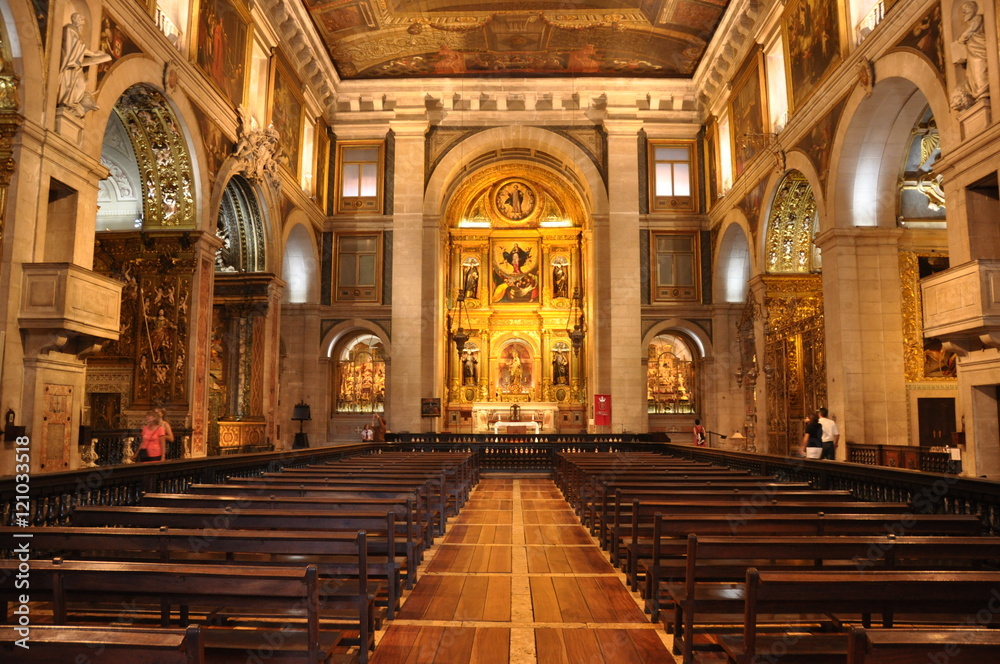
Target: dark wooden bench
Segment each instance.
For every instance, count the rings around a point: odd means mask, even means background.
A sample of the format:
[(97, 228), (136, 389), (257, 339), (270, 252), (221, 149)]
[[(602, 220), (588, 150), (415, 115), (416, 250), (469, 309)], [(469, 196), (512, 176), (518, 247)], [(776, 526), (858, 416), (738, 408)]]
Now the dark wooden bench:
[(881, 615), (884, 627), (891, 627), (897, 613), (932, 616), (935, 621), (958, 626), (973, 624), (979, 611), (996, 601), (994, 594), (1000, 581), (1000, 572), (952, 571), (919, 572), (903, 571), (850, 571), (762, 572), (750, 567), (746, 574), (743, 635), (723, 635), (719, 640), (731, 663), (746, 664), (764, 661), (779, 654), (782, 664), (820, 664), (825, 661), (844, 661), (848, 650), (847, 634), (827, 634), (767, 635), (758, 633), (761, 616), (793, 616), (797, 614), (858, 615)]
[[(374, 647), (374, 632), (381, 627), (381, 611), (375, 611), (373, 600), (380, 584), (369, 584), (367, 577), (386, 578), (386, 559), (367, 556), (366, 534), (345, 532), (212, 530), (194, 529), (78, 527), (36, 527), (30, 530), (33, 555), (54, 558), (81, 560), (105, 560), (186, 564), (229, 564), (261, 566), (303, 567), (306, 563), (316, 566), (322, 581), (344, 579), (345, 583), (324, 587), (341, 608), (326, 607), (322, 615), (327, 622), (335, 622), (345, 631), (358, 631), (357, 643)], [(24, 532), (22, 528), (0, 527), (0, 539)]]
[(166, 528), (225, 530), (268, 530), (281, 531), (296, 530), (315, 531), (324, 533), (365, 531), (367, 535), (367, 551), (370, 560), (379, 556), (393, 559), (394, 564), (386, 566), (385, 572), (390, 575), (385, 578), (387, 596), (385, 600), (389, 618), (393, 618), (399, 604), (403, 572), (406, 567), (413, 541), (397, 541), (394, 514), (390, 512), (383, 514), (372, 512), (340, 512), (317, 510), (305, 510), (280, 513), (273, 510), (238, 510), (222, 511), (206, 508), (118, 507), (88, 506), (77, 508), (71, 516), (71, 525), (98, 527)]
[(200, 626), (192, 626), (185, 629), (161, 629), (115, 626), (59, 626), (35, 624), (31, 626), (27, 649), (14, 644), (22, 638), (12, 626), (0, 626), (0, 660), (14, 664), (46, 664), (95, 662), (101, 664), (205, 664), (205, 657)]
[(771, 498), (768, 502), (755, 505), (741, 504), (728, 501), (711, 502), (680, 500), (676, 499), (658, 502), (640, 502), (637, 498), (627, 507), (616, 501), (611, 524), (606, 528), (602, 546), (611, 552), (613, 561), (620, 559), (619, 545), (623, 538), (630, 537), (634, 539), (641, 528), (653, 524), (656, 514), (662, 514), (664, 519), (674, 519), (679, 517), (724, 516), (730, 519), (733, 534), (737, 534), (745, 517), (774, 514), (806, 514), (810, 515), (847, 513), (854, 514), (896, 514), (901, 515), (912, 512), (910, 506), (905, 503), (827, 501), (791, 501), (779, 496)]
[[(212, 509), (224, 511), (251, 510), (269, 510), (282, 512), (328, 510), (332, 512), (341, 512), (362, 509), (366, 511), (388, 509), (395, 514), (397, 534), (410, 532), (412, 537), (418, 537), (425, 531), (420, 528), (420, 521), (415, 521), (415, 514), (421, 514), (413, 509), (412, 496), (402, 500), (382, 499), (378, 501), (331, 499), (325, 497), (305, 498), (273, 496), (233, 495), (183, 494), (144, 494), (139, 505), (148, 507)], [(407, 548), (407, 564), (404, 577), (407, 589), (412, 589), (424, 548), (424, 539), (415, 539), (416, 546)]]
[(977, 536), (982, 534), (982, 524), (978, 518), (970, 515), (933, 515), (901, 513), (878, 514), (874, 513), (851, 514), (847, 513), (829, 514), (760, 514), (741, 516), (737, 524), (727, 515), (687, 515), (668, 518), (655, 518), (651, 526), (637, 525), (629, 536), (623, 539), (625, 569), (629, 579), (638, 579), (638, 561), (652, 558), (654, 546), (663, 545), (678, 538), (686, 538), (692, 533), (701, 536), (772, 536), (880, 535), (904, 532), (908, 535), (936, 535)]
[[(341, 640), (341, 632), (325, 628), (321, 621), (321, 607), (336, 601), (326, 595), (315, 567), (292, 568), (50, 560), (35, 559), (31, 564), (31, 600), (52, 602), (51, 622), (55, 625), (70, 625), (82, 618), (91, 604), (114, 604), (134, 610), (145, 605), (159, 607), (161, 626), (168, 627), (174, 621), (185, 627), (191, 612), (216, 620), (226, 618), (239, 624), (240, 629), (224, 629), (202, 632), (205, 651), (222, 651), (217, 658), (209, 656), (207, 661), (224, 661), (236, 652), (245, 660), (250, 652), (269, 652), (269, 662), (301, 662), (318, 663), (327, 661)], [(20, 564), (15, 560), (2, 560), (0, 564), (0, 596), (7, 602), (24, 590), (16, 590), (14, 572)], [(367, 661), (367, 649), (360, 648), (360, 661)]]
[[(439, 518), (439, 510), (430, 504), (426, 490), (423, 486), (407, 491), (391, 490), (347, 488), (322, 484), (302, 483), (295, 485), (257, 482), (253, 484), (234, 483), (224, 484), (193, 484), (188, 487), (188, 494), (182, 495), (263, 496), (279, 498), (322, 498), (331, 502), (341, 502), (345, 508), (370, 506), (377, 509), (387, 499), (394, 506), (398, 500), (411, 495), (415, 496), (413, 526), (415, 535), (424, 543), (421, 551), (433, 545), (435, 529), (434, 525)], [(397, 524), (405, 520), (397, 513)]]
[[(316, 474), (294, 474), (290, 472), (267, 473), (257, 478), (237, 478), (240, 485), (255, 487), (266, 485), (269, 491), (274, 487), (322, 488), (336, 491), (367, 490), (376, 489), (386, 491), (404, 491), (413, 490), (421, 486), (426, 486), (428, 493), (428, 513), (434, 522), (434, 535), (442, 535), (449, 515), (448, 502), (448, 490), (443, 475), (437, 479), (424, 482), (416, 482), (409, 480), (380, 480), (376, 478), (354, 478), (336, 475), (332, 472)], [(451, 515), (458, 513), (452, 508)]]
[(690, 660), (698, 614), (708, 613), (716, 615), (715, 622), (721, 614), (735, 615), (742, 607), (742, 597), (732, 591), (742, 589), (747, 568), (766, 566), (767, 571), (782, 570), (830, 569), (874, 572), (904, 568), (910, 571), (984, 567), (994, 571), (1000, 563), (1000, 538), (972, 537), (821, 536), (814, 537), (703, 537), (688, 535), (684, 557), (676, 557), (679, 541), (668, 541), (665, 552), (655, 549), (648, 577), (650, 581), (644, 594), (654, 622), (661, 604), (672, 605), (674, 617), (669, 626), (673, 630), (675, 647)]
[(590, 503), (590, 508), (585, 517), (585, 525), (590, 526), (592, 534), (599, 537), (602, 542), (606, 541), (607, 529), (616, 518), (615, 509), (625, 514), (635, 499), (641, 502), (662, 502), (674, 500), (682, 500), (692, 502), (738, 502), (740, 508), (749, 509), (760, 503), (781, 500), (797, 502), (852, 502), (856, 500), (849, 491), (803, 489), (797, 486), (788, 486), (778, 483), (770, 483), (765, 489), (757, 488), (707, 489), (695, 488), (679, 489), (675, 488), (665, 489), (656, 484), (650, 488), (610, 489), (606, 482), (597, 501)]
[(847, 664), (995, 664), (1000, 661), (1000, 630), (965, 628), (879, 629), (868, 629), (858, 626), (851, 626), (848, 631), (848, 649)]

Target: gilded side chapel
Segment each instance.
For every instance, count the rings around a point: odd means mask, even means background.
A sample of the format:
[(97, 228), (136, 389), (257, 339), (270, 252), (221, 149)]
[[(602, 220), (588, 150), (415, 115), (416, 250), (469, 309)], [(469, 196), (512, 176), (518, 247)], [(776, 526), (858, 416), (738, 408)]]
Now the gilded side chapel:
[(392, 433), (515, 434), (649, 432), (684, 443), (699, 418), (718, 447), (786, 456), (798, 448), (807, 414), (826, 406), (844, 434), (837, 458), (863, 461), (877, 444), (901, 450), (958, 450), (964, 475), (1000, 477), (1000, 314), (994, 287), (1000, 270), (1000, 159), (998, 17), (996, 0), (666, 0), (471, 6), (447, 1), (418, 3), (207, 0), (0, 0), (0, 412), (4, 417), (0, 474), (12, 473), (17, 432), (30, 436), (36, 473), (123, 462), (147, 411), (160, 407), (177, 435), (168, 459), (291, 448), (302, 431), (315, 446), (360, 440), (362, 429), (383, 417)]

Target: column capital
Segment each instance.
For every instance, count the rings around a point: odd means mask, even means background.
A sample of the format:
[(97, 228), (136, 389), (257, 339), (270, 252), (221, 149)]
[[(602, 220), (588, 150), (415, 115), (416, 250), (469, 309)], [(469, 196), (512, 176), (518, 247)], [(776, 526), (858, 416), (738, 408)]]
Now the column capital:
[(423, 139), (429, 128), (429, 121), (424, 117), (416, 117), (411, 115), (389, 120), (389, 127), (393, 132), (397, 139), (402, 138), (418, 138)]
[(637, 137), (639, 132), (644, 127), (644, 121), (640, 119), (624, 117), (618, 118), (612, 117), (604, 118), (603, 126), (609, 138), (618, 137)]
[(894, 228), (850, 227), (852, 228), (833, 228), (818, 234), (813, 241), (822, 251), (845, 246), (897, 246), (904, 233), (904, 229)]

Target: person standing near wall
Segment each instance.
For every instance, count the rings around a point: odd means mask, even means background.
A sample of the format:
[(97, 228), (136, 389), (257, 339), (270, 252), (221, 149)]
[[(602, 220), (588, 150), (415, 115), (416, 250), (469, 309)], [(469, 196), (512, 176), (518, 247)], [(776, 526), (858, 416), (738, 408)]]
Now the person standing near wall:
[(142, 441), (138, 449), (133, 457), (133, 461), (141, 462), (162, 461), (165, 445), (166, 431), (155, 411), (148, 411), (145, 417), (145, 425), (141, 432)]
[(818, 421), (822, 428), (822, 433), (821, 437), (822, 445), (822, 459), (836, 460), (836, 449), (839, 443), (840, 432), (836, 422), (828, 417), (828, 411), (825, 407), (818, 410)]
[(386, 421), (382, 416), (376, 413), (372, 413), (372, 423), (373, 433), (372, 438), (373, 442), (385, 442), (386, 430)]

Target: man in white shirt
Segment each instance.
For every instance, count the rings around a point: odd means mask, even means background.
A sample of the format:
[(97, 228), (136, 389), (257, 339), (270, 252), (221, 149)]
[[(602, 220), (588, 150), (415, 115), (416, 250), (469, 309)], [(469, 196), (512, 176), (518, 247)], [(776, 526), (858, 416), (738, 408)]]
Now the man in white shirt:
[(822, 454), (821, 459), (827, 459), (834, 460), (836, 457), (836, 448), (839, 442), (840, 432), (836, 422), (828, 417), (828, 410), (825, 408), (820, 408), (818, 412), (819, 416), (819, 423), (822, 428)]

